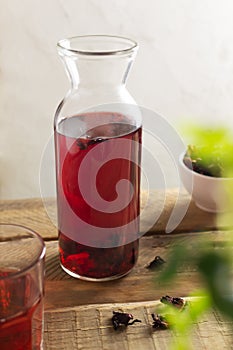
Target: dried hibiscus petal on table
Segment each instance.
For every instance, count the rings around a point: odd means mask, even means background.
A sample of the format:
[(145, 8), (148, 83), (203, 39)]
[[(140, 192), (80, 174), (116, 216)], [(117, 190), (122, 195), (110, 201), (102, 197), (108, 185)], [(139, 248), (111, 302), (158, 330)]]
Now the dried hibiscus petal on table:
[(157, 330), (160, 329), (160, 330), (164, 330), (169, 328), (169, 325), (166, 319), (166, 317), (158, 314), (156, 316), (153, 312), (153, 314), (151, 314), (153, 321), (152, 327)]
[[(170, 327), (175, 321), (174, 317), (171, 313), (171, 315), (166, 315), (154, 314), (155, 313), (151, 314), (153, 321), (152, 327), (157, 330), (161, 330), (170, 328)], [(172, 297), (167, 295), (162, 297), (161, 297), (160, 301), (164, 304), (171, 305), (178, 309), (179, 311), (183, 311), (187, 303), (183, 298), (177, 297)]]
[(163, 296), (160, 300), (162, 303), (175, 306), (176, 307), (181, 310), (183, 310), (187, 304), (187, 303), (183, 298), (177, 297), (171, 297), (167, 295), (165, 296)]
[(142, 321), (137, 319), (133, 320), (133, 315), (128, 313), (119, 312), (113, 311), (112, 322), (114, 329), (117, 330), (120, 326), (124, 325), (123, 326), (127, 327), (128, 325), (132, 325), (137, 322), (141, 322)]
[(147, 268), (153, 270), (157, 268), (159, 268), (165, 263), (165, 259), (164, 261), (160, 256), (156, 256), (146, 267)]

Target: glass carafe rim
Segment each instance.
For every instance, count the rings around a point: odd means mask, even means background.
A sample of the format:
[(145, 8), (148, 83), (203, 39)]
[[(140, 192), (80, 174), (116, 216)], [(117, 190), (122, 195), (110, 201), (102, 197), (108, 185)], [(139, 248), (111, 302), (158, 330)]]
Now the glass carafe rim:
[[(63, 54), (71, 55), (102, 56), (106, 56), (121, 55), (128, 54), (135, 51), (138, 47), (138, 43), (132, 39), (126, 37), (113, 35), (98, 34), (96, 35), (89, 35), (75, 36), (59, 40), (57, 44), (58, 51)], [(76, 41), (76, 43), (87, 40), (97, 40), (102, 39), (103, 41), (107, 39), (111, 39), (113, 44), (119, 41), (124, 41), (125, 44), (128, 44), (128, 46), (120, 48), (114, 48), (106, 50), (95, 50), (78, 48), (71, 47), (71, 43)]]

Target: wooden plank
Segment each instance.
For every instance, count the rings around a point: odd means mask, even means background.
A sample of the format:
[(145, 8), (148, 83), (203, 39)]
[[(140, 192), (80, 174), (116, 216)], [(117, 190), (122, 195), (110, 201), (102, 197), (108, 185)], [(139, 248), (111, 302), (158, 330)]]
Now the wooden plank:
[[(20, 224), (27, 226), (39, 233), (45, 240), (56, 239), (57, 237), (57, 230), (48, 216), (44, 207), (41, 199), (35, 198), (36, 199), (10, 200), (0, 200), (0, 222)], [(150, 203), (149, 207), (144, 214), (141, 224), (142, 229), (146, 228), (148, 222), (154, 222), (154, 218), (157, 217), (162, 207), (163, 208), (162, 213), (155, 224), (149, 229), (149, 234), (153, 234), (164, 233), (170, 215), (177, 199), (177, 190), (167, 190), (166, 195), (166, 200), (164, 205), (164, 194), (160, 191), (153, 191), (151, 195)], [(187, 212), (183, 220), (176, 228), (173, 233), (184, 232), (197, 231), (212, 230), (216, 229), (215, 215), (210, 213), (205, 212), (196, 207), (192, 201), (188, 207), (191, 198), (185, 193), (181, 195), (178, 205), (178, 210), (184, 211), (188, 208)], [(53, 219), (54, 220), (56, 216), (56, 205), (54, 199), (46, 199), (47, 210)], [(144, 191), (142, 194), (141, 207), (143, 211), (146, 201), (147, 195)]]
[[(26, 226), (34, 230), (38, 233), (45, 239), (57, 239), (57, 229), (52, 223), (46, 212), (41, 199), (39, 198), (35, 198), (31, 199), (7, 200), (0, 200), (0, 218), (1, 223), (12, 223)], [(48, 207), (50, 212), (55, 216), (56, 208), (55, 201), (51, 199), (52, 200), (47, 200)]]
[(58, 251), (57, 242), (47, 242), (46, 271), (45, 300), (45, 309), (54, 309), (62, 307), (74, 307), (78, 305), (97, 304), (103, 303), (148, 301), (159, 298), (165, 294), (184, 296), (201, 286), (197, 272), (187, 262), (182, 266), (178, 272), (177, 278), (174, 284), (164, 287), (159, 283), (157, 278), (159, 271), (151, 271), (145, 267), (157, 255), (161, 256), (164, 260), (168, 260), (169, 248), (179, 240), (181, 244), (192, 246), (192, 240), (196, 241), (199, 236), (205, 236), (211, 241), (213, 246), (217, 249), (222, 249), (222, 242), (224, 239), (224, 233), (216, 231), (197, 234), (162, 235), (143, 237), (140, 241), (140, 252), (138, 262), (132, 272), (123, 278), (113, 281), (97, 283), (84, 281), (71, 277), (63, 271), (59, 265)]
[[(157, 313), (161, 311), (161, 303), (157, 301), (150, 302), (114, 304), (83, 306), (61, 309), (45, 312), (44, 350), (49, 350), (55, 349), (64, 350), (81, 349), (90, 350), (96, 349), (126, 350), (166, 350), (170, 348), (171, 341), (174, 341), (179, 335), (170, 330), (157, 331), (152, 328), (152, 322), (151, 313)], [(200, 321), (194, 327), (191, 337), (191, 341), (194, 350), (198, 350), (203, 349), (207, 350), (217, 349), (228, 350), (233, 348), (232, 335), (233, 337), (233, 323), (226, 320), (215, 310), (213, 310), (202, 317)], [(143, 322), (115, 331), (111, 323), (112, 311), (118, 311), (131, 313)], [(190, 301), (190, 308), (193, 302)]]
[[(150, 229), (148, 234), (164, 234), (170, 217), (176, 203), (176, 208), (177, 209), (176, 213), (180, 213), (177, 216), (177, 225), (172, 233), (190, 232), (195, 231), (194, 232), (221, 229), (217, 226), (216, 219), (216, 215), (199, 209), (191, 199), (189, 194), (186, 192), (181, 192), (178, 198), (178, 189), (167, 189), (165, 195), (165, 203), (164, 200), (164, 191), (151, 191), (149, 202), (149, 206), (145, 213), (142, 217), (141, 224), (142, 229), (147, 226), (147, 222), (153, 221), (153, 218), (158, 217), (158, 212), (162, 211), (158, 219)], [(141, 198), (141, 208), (143, 211), (147, 198), (147, 193), (143, 191)], [(181, 215), (182, 220), (180, 222), (178, 216)]]

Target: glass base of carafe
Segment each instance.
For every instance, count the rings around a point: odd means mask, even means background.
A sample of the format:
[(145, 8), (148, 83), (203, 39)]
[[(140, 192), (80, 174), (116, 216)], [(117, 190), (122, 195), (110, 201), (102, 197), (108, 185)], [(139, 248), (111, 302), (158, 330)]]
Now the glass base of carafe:
[(125, 272), (124, 273), (115, 275), (102, 278), (95, 278), (83, 276), (73, 272), (65, 267), (60, 263), (61, 266), (64, 271), (71, 276), (78, 279), (86, 281), (95, 282), (102, 282), (115, 280), (123, 277), (129, 274), (134, 268), (134, 265), (132, 268)]

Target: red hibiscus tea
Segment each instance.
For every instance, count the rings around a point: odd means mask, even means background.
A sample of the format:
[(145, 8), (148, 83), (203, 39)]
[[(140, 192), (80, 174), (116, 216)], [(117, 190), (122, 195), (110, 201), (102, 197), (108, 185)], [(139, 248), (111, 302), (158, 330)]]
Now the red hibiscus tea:
[[(30, 275), (29, 274), (19, 277), (0, 280), (0, 349), (3, 350), (37, 350), (41, 349), (42, 339), (42, 315), (43, 313), (42, 298), (37, 289)], [(0, 278), (11, 274), (10, 270), (0, 270)]]
[(23, 226), (7, 224), (0, 224), (0, 350), (41, 350), (43, 342), (43, 310), (44, 272), (45, 244), (42, 239), (38, 234)]
[[(126, 122), (126, 118), (122, 114), (104, 113), (92, 113), (71, 117), (61, 121), (55, 134), (57, 173), (57, 189), (59, 240), (60, 261), (64, 270), (73, 276), (91, 280), (106, 280), (120, 277), (128, 273), (136, 263), (138, 254), (139, 210), (140, 166), (141, 138), (141, 129)], [(91, 126), (80, 137), (77, 132), (83, 124)], [(123, 202), (115, 206), (111, 205), (124, 196)], [(123, 190), (116, 187), (123, 184)], [(103, 230), (104, 234), (100, 233), (99, 229)]]

